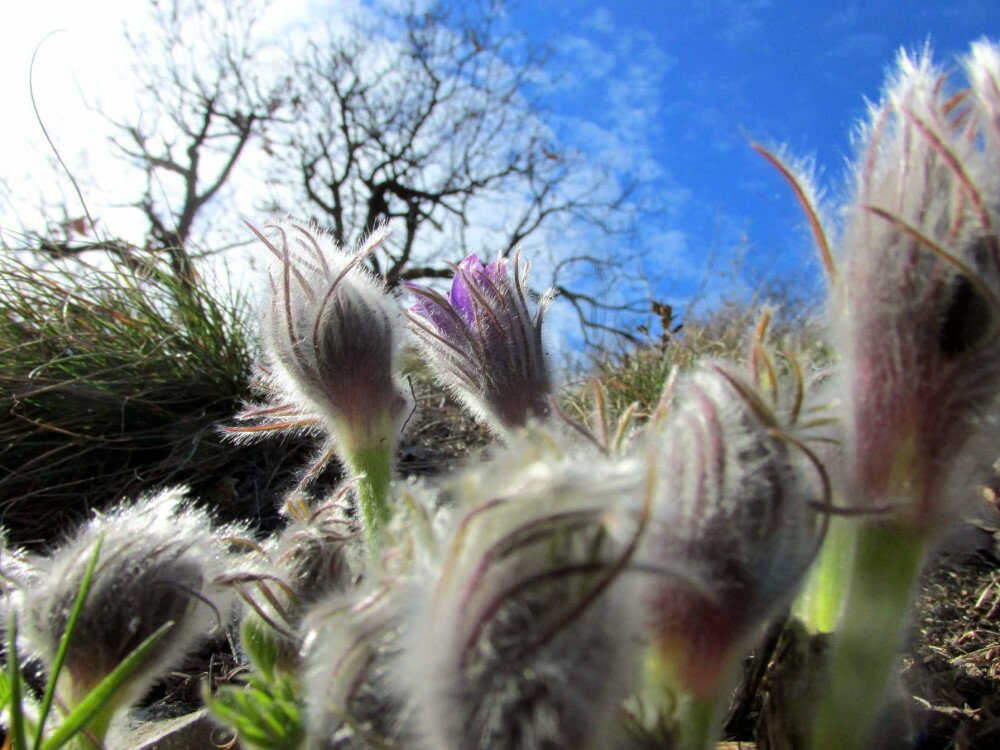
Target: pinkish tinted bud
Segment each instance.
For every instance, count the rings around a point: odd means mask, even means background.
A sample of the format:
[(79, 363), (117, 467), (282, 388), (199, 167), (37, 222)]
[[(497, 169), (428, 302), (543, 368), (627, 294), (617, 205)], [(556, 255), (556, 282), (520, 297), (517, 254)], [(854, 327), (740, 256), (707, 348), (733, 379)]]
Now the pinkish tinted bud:
[(833, 301), (844, 359), (849, 449), (856, 502), (873, 506), (897, 506), (894, 519), (918, 534), (932, 534), (953, 520), (996, 455), (997, 425), (994, 416), (1000, 384), (1000, 181), (1000, 116), (998, 112), (1000, 57), (994, 44), (979, 42), (965, 63), (972, 89), (950, 93), (946, 74), (931, 63), (929, 52), (915, 58), (903, 54), (879, 106), (873, 107), (855, 170), (854, 194), (839, 243), (843, 270)]
[(551, 377), (543, 348), (541, 330), (543, 314), (549, 298), (544, 296), (533, 315), (529, 310), (526, 283), (527, 265), (522, 266), (516, 253), (512, 279), (506, 260), (501, 258), (484, 266), (474, 255), (467, 256), (456, 269), (451, 288), (446, 296), (416, 285), (408, 285), (407, 289), (421, 298), (410, 310), (411, 328), (436, 376), (452, 391), (470, 411), (499, 433), (523, 425), (531, 418), (547, 414)]
[(654, 578), (648, 593), (650, 632), (682, 686), (696, 697), (709, 698), (725, 687), (732, 661), (773, 612), (791, 599), (811, 562), (819, 542), (818, 516), (812, 505), (823, 502), (823, 482), (803, 453), (779, 433), (777, 424), (751, 386), (725, 364), (707, 364), (679, 383), (670, 419), (649, 435), (658, 473), (653, 515), (641, 552), (641, 563), (664, 572)]

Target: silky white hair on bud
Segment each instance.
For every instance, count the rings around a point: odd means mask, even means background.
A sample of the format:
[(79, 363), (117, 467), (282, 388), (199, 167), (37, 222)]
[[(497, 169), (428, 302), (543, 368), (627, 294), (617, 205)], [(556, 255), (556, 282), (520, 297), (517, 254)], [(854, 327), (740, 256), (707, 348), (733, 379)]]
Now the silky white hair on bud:
[(250, 440), (272, 432), (326, 430), (340, 449), (365, 449), (395, 443), (412, 405), (409, 390), (399, 381), (399, 353), (404, 329), (399, 311), (383, 285), (362, 263), (390, 234), (384, 225), (375, 229), (352, 254), (344, 250), (327, 233), (286, 220), (269, 226), (271, 237), (250, 227), (275, 258), (270, 270), (270, 297), (262, 323), (262, 343), (267, 359), (259, 368), (258, 385), (269, 397), (269, 404), (247, 406), (236, 418), (245, 424), (225, 428), (226, 434), (238, 441)]
[(409, 726), (406, 700), (394, 678), (391, 665), (399, 654), (399, 628), (398, 599), (391, 582), (347, 595), (333, 595), (314, 606), (304, 620), (302, 653), (306, 706), (307, 747), (311, 750), (359, 750), (374, 746), (408, 746)]
[[(648, 588), (649, 626), (654, 639), (678, 659), (686, 688), (709, 695), (717, 692), (729, 659), (775, 610), (790, 600), (818, 550), (823, 526), (817, 513), (827, 502), (825, 476), (810, 450), (785, 433), (755, 389), (727, 364), (705, 362), (679, 384), (674, 407), (667, 422), (649, 436), (658, 476), (650, 528), (641, 548), (640, 561), (652, 570), (663, 568), (668, 572), (652, 577)], [(688, 575), (670, 573), (683, 560)]]
[(29, 554), (24, 550), (9, 543), (7, 530), (0, 527), (0, 595), (8, 595), (29, 587), (39, 574), (32, 564)]
[(302, 669), (306, 700), (307, 748), (344, 750), (374, 747), (412, 747), (412, 700), (396, 675), (414, 575), (426, 568), (438, 546), (437, 529), (443, 512), (437, 489), (418, 479), (396, 485), (394, 502), (399, 508), (385, 529), (386, 545), (379, 557), (367, 556), (360, 583), (346, 592), (327, 594), (309, 609), (300, 629)]
[[(984, 138), (992, 142), (991, 146), (984, 146), (984, 151), (992, 148), (995, 153), (1000, 150), (1000, 46), (985, 39), (972, 43), (970, 52), (963, 62), (966, 75), (971, 85), (972, 95), (970, 102), (976, 121), (974, 128)], [(992, 175), (994, 179), (1000, 180), (994, 168)]]
[(31, 561), (30, 555), (25, 551), (9, 543), (7, 530), (0, 527), (0, 635), (6, 637), (11, 609), (18, 610), (23, 606), (23, 600), (27, 592), (38, 578), (40, 573)]
[[(397, 681), (406, 687), (413, 703), (417, 747), (439, 750), (571, 747), (580, 749), (609, 747), (619, 701), (630, 692), (637, 669), (640, 630), (633, 618), (631, 579), (624, 574), (642, 529), (634, 521), (614, 511), (622, 498), (641, 491), (643, 476), (637, 461), (599, 461), (587, 450), (585, 459), (562, 453), (546, 434), (529, 432), (521, 434), (510, 449), (452, 479), (446, 486), (456, 508), (450, 530), (443, 536), (442, 556), (431, 569), (413, 576), (407, 625), (403, 628), (404, 650), (397, 664)], [(631, 527), (624, 535), (616, 523)]]
[(364, 552), (360, 547), (360, 532), (356, 520), (352, 518), (345, 497), (350, 488), (348, 484), (329, 500), (311, 506), (294, 493), (285, 499), (286, 526), (261, 544), (249, 539), (236, 540), (255, 551), (224, 573), (218, 580), (238, 594), (245, 607), (244, 618), (258, 618), (252, 626), (266, 628), (265, 633), (251, 632), (243, 637), (268, 638), (276, 666), (292, 671), (296, 670), (301, 644), (301, 627), (304, 613), (318, 601), (331, 595), (349, 591), (362, 576)]
[(98, 538), (103, 540), (88, 594), (77, 619), (58, 686), (64, 699), (76, 703), (148, 637), (168, 621), (175, 624), (156, 645), (118, 698), (119, 705), (132, 705), (161, 676), (178, 665), (195, 645), (222, 625), (219, 614), (227, 610), (228, 595), (213, 582), (225, 566), (225, 546), (212, 530), (209, 515), (189, 505), (182, 487), (147, 496), (133, 505), (96, 516), (49, 556), (34, 559), (39, 573), (30, 595), (21, 600), (22, 637), (27, 647), (51, 666)]
[(949, 77), (933, 63), (929, 49), (916, 56), (903, 53), (878, 105), (872, 106), (855, 168), (853, 195), (839, 242), (844, 279), (834, 294), (835, 323), (843, 359), (848, 444), (854, 495), (870, 507), (898, 505), (894, 518), (916, 532), (932, 534), (956, 518), (995, 456), (981, 450), (1000, 437), (996, 420), (984, 416), (994, 412), (1000, 379), (1000, 144), (997, 113), (998, 52), (995, 43), (977, 42), (964, 62), (972, 88), (949, 92)]
[(346, 488), (333, 499), (313, 507), (301, 504), (290, 511), (289, 522), (269, 546), (275, 566), (285, 574), (302, 606), (307, 607), (328, 594), (343, 592), (351, 588), (361, 575), (363, 551), (360, 547), (360, 530), (343, 496)]

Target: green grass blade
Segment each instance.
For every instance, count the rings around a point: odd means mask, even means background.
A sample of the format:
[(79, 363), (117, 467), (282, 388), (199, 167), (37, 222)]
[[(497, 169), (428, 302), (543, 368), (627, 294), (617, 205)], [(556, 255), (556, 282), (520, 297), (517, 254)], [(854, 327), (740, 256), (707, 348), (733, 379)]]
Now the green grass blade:
[(33, 747), (41, 747), (45, 723), (53, 702), (57, 681), (63, 666), (73, 631), (87, 595), (89, 591), (91, 582), (103, 542), (103, 532), (98, 537), (94, 549), (68, 620), (58, 648), (43, 696), (37, 727), (34, 738)]
[(55, 750), (63, 745), (84, 728), (101, 713), (128, 679), (135, 673), (152, 650), (175, 624), (171, 621), (166, 623), (147, 638), (89, 693), (85, 699), (68, 715), (64, 721), (41, 746), (41, 750)]
[(10, 700), (11, 694), (9, 678), (6, 668), (4, 668), (0, 673), (0, 714), (6, 708)]
[(9, 719), (10, 741), (12, 750), (28, 750), (25, 732), (24, 723), (22, 693), (22, 681), (18, 663), (16, 646), (17, 634), (17, 622), (15, 610), (11, 609), (8, 627), (8, 655), (7, 672), (10, 690), (9, 713)]

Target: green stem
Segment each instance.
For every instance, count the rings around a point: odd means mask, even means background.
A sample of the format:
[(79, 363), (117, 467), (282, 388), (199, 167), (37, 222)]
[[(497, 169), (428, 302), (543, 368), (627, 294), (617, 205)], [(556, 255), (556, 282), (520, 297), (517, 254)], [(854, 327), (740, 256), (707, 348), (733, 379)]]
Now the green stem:
[(683, 707), (680, 724), (681, 734), (678, 750), (710, 750), (714, 748), (719, 730), (720, 711), (718, 697), (707, 698), (691, 696)]
[(859, 525), (856, 520), (833, 517), (830, 522), (822, 547), (810, 572), (808, 581), (793, 606), (793, 614), (801, 620), (810, 634), (831, 633), (836, 629), (847, 593), (856, 534)]
[(374, 552), (380, 543), (382, 531), (392, 515), (387, 501), (392, 473), (392, 451), (381, 449), (357, 450), (350, 458), (352, 468), (360, 477), (357, 485), (361, 520), (369, 550)]
[(882, 707), (885, 690), (896, 657), (926, 545), (925, 538), (899, 529), (880, 525), (868, 525), (858, 529), (854, 561), (845, 609), (832, 647), (829, 687), (820, 704), (814, 728), (812, 750), (853, 750), (865, 747), (869, 732)]

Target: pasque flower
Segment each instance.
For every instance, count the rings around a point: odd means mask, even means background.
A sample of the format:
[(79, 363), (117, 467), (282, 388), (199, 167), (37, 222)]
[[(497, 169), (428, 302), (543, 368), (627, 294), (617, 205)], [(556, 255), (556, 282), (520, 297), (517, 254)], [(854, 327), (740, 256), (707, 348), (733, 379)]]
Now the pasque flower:
[(832, 276), (831, 306), (842, 352), (848, 491), (858, 509), (869, 513), (868, 522), (858, 528), (849, 590), (831, 658), (831, 686), (818, 711), (813, 746), (827, 750), (864, 747), (894, 661), (916, 578), (928, 545), (960, 515), (995, 458), (1000, 426), (995, 413), (1000, 401), (1000, 188), (1000, 54), (996, 45), (981, 40), (964, 61), (969, 87), (954, 92), (947, 74), (932, 62), (929, 50), (916, 57), (903, 53), (879, 105), (872, 107), (853, 175), (853, 193), (838, 242), (840, 267)]
[(350, 488), (346, 486), (335, 498), (312, 507), (293, 495), (286, 502), (287, 525), (261, 545), (248, 539), (237, 540), (254, 552), (222, 576), (220, 581), (238, 593), (248, 607), (242, 623), (242, 643), (255, 667), (261, 672), (294, 674), (299, 666), (302, 620), (306, 611), (318, 601), (332, 594), (348, 592), (360, 578), (362, 567), (361, 533), (356, 520), (352, 518), (344, 497)]
[(651, 523), (640, 550), (640, 563), (664, 573), (653, 577), (648, 588), (648, 628), (668, 685), (685, 693), (689, 702), (684, 741), (686, 748), (703, 748), (714, 739), (717, 705), (730, 686), (731, 673), (752, 638), (775, 611), (790, 601), (817, 551), (823, 529), (816, 510), (825, 502), (825, 476), (806, 447), (787, 434), (754, 388), (728, 365), (708, 362), (678, 384), (669, 418), (648, 435), (658, 474)]
[(406, 687), (413, 705), (415, 747), (439, 750), (549, 748), (610, 748), (619, 702), (631, 691), (638, 671), (640, 632), (633, 604), (635, 578), (625, 575), (641, 531), (641, 522), (614, 511), (631, 495), (643, 492), (643, 474), (636, 461), (599, 461), (589, 452), (562, 451), (549, 435), (531, 431), (517, 435), (512, 446), (483, 464), (454, 477), (443, 489), (455, 505), (452, 520), (441, 536), (439, 555), (414, 577), (410, 618), (401, 629), (403, 648), (395, 683)]
[(402, 331), (398, 311), (379, 280), (361, 266), (364, 258), (389, 236), (385, 227), (376, 229), (353, 254), (343, 251), (330, 236), (287, 220), (274, 227), (272, 238), (253, 230), (277, 259), (270, 272), (271, 293), (260, 333), (267, 360), (260, 369), (271, 402), (262, 406), (249, 406), (236, 418), (252, 424), (225, 428), (235, 439), (249, 439), (276, 431), (321, 430), (329, 435), (331, 444), (307, 478), (336, 452), (361, 480), (358, 485), (362, 519), (368, 538), (374, 540), (389, 514), (386, 497), (394, 451), (411, 404), (407, 389), (400, 382), (398, 357)]
[(854, 178), (854, 192), (840, 240), (842, 279), (835, 285), (833, 302), (844, 360), (849, 444), (855, 500), (870, 506), (894, 506), (893, 521), (921, 535), (932, 535), (957, 518), (974, 487), (995, 459), (998, 422), (990, 416), (1000, 393), (1000, 190), (1000, 142), (998, 98), (1000, 67), (996, 45), (980, 41), (965, 62), (972, 87), (950, 95), (946, 73), (932, 64), (929, 53), (916, 58), (904, 55), (880, 105), (872, 108)]
[(347, 594), (333, 594), (310, 609), (304, 625), (303, 668), (306, 704), (307, 747), (316, 749), (384, 747), (410, 747), (410, 715), (400, 686), (393, 678), (392, 663), (399, 655), (400, 603), (392, 584), (372, 585)]
[[(51, 667), (98, 539), (103, 539), (90, 587), (74, 628), (57, 690), (68, 706), (76, 705), (141, 643), (168, 622), (174, 623), (118, 695), (103, 718), (105, 723), (115, 709), (128, 706), (140, 699), (152, 683), (178, 664), (197, 643), (222, 626), (219, 615), (227, 610), (228, 594), (214, 582), (225, 566), (225, 545), (212, 529), (209, 515), (188, 505), (180, 488), (145, 497), (133, 506), (95, 517), (51, 555), (33, 560), (37, 574), (29, 594), (19, 599), (25, 644)], [(90, 725), (100, 735), (101, 726)]]
[(421, 298), (410, 310), (411, 327), (426, 358), (436, 375), (474, 415), (501, 434), (547, 412), (552, 378), (543, 345), (541, 329), (544, 311), (552, 296), (543, 295), (533, 315), (529, 310), (526, 283), (528, 264), (521, 264), (519, 251), (513, 258), (513, 279), (507, 258), (500, 258), (484, 266), (475, 255), (468, 256), (456, 267), (450, 290), (446, 295), (417, 285), (406, 287)]

